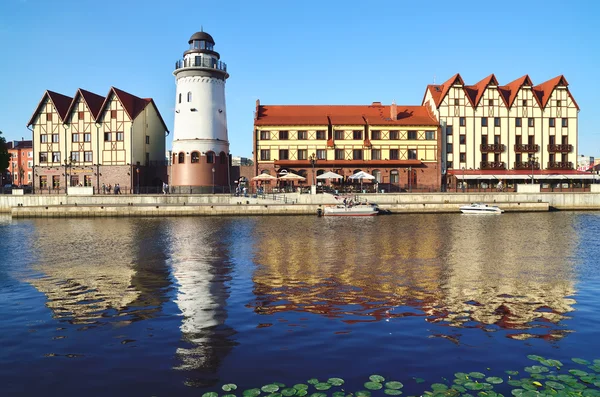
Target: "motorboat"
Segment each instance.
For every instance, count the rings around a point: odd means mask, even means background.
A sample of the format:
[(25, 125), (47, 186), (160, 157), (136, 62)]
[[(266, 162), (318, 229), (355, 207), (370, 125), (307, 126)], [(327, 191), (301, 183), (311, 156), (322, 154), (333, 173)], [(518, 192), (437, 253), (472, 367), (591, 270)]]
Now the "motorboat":
[(460, 207), (460, 211), (464, 214), (485, 214), (483, 215), (490, 214), (501, 214), (505, 211), (499, 208), (499, 207), (481, 203), (472, 203), (469, 205), (465, 205)]
[(342, 204), (326, 207), (322, 210), (318, 209), (318, 215), (321, 216), (374, 216), (379, 214), (379, 208), (377, 204), (366, 202), (368, 203)]

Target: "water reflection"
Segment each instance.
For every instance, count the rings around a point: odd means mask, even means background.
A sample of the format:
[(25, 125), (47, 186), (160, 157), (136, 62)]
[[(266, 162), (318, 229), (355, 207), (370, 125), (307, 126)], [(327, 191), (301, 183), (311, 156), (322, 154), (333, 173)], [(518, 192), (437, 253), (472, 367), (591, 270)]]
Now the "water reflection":
[(177, 233), (171, 242), (172, 255), (171, 264), (173, 276), (177, 283), (177, 291), (175, 301), (183, 317), (180, 328), (186, 346), (177, 348), (178, 364), (175, 369), (188, 371), (186, 384), (194, 386), (210, 386), (218, 381), (217, 372), (223, 358), (228, 354), (235, 344), (233, 336), (236, 332), (225, 324), (227, 318), (226, 303), (229, 296), (229, 288), (227, 284), (231, 279), (231, 265), (228, 255), (229, 248), (224, 242), (227, 230), (231, 229), (227, 220), (222, 221), (211, 219), (186, 218), (177, 220)]
[[(255, 300), (247, 305), (261, 315), (294, 311), (317, 314), (336, 319), (345, 324), (381, 321), (409, 316), (423, 316), (426, 321), (439, 325), (431, 330), (432, 336), (449, 337), (441, 326), (463, 328), (478, 328), (490, 332), (502, 330), (505, 336), (515, 339), (540, 338), (553, 340), (563, 337), (568, 331), (563, 323), (576, 302), (570, 297), (575, 293), (573, 262), (568, 259), (577, 243), (568, 218), (552, 218), (535, 214), (522, 214), (517, 218), (508, 214), (502, 217), (436, 216), (418, 215), (386, 217), (375, 219), (320, 219), (318, 223), (302, 224), (277, 230), (260, 230), (271, 225), (258, 223), (256, 234), (262, 237), (255, 245), (254, 262), (258, 264), (253, 276)], [(456, 343), (461, 336), (451, 335)]]

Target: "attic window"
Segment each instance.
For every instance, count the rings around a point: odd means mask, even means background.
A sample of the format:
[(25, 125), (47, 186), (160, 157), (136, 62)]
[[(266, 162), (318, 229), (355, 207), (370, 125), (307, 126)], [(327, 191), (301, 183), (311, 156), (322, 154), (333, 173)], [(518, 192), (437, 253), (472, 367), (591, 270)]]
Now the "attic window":
[(117, 111), (115, 110), (111, 110), (111, 119), (116, 119), (117, 117)]
[(488, 101), (488, 105), (491, 106), (495, 105), (494, 104), (493, 99), (489, 99)]
[(459, 99), (454, 99), (454, 105), (457, 106), (459, 105)]
[(440, 87), (436, 86), (435, 89), (436, 92), (441, 92), (441, 91)]

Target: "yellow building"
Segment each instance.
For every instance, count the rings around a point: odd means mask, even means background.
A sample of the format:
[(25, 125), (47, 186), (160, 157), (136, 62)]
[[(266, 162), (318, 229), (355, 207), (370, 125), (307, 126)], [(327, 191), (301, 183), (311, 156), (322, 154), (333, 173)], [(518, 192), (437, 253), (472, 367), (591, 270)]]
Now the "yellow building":
[[(439, 142), (438, 122), (429, 108), (424, 106), (383, 105), (379, 102), (360, 106), (338, 106), (334, 105), (310, 106), (261, 105), (257, 100), (254, 125), (254, 161), (256, 174), (268, 173), (273, 176), (294, 173), (306, 178), (306, 185), (316, 184), (318, 176), (331, 170), (345, 178), (361, 170), (373, 175), (375, 179), (368, 189), (372, 190), (376, 182), (380, 190), (392, 191), (409, 190), (438, 190), (440, 178), (439, 160)], [(350, 182), (342, 181), (338, 187)]]
[(34, 163), (34, 187), (36, 191), (53, 190), (64, 192), (66, 186), (81, 186), (94, 187), (95, 193), (109, 193), (107, 187), (119, 184), (122, 193), (136, 192), (140, 187), (151, 187), (160, 190), (166, 178), (165, 145), (165, 134), (168, 130), (152, 98), (140, 98), (111, 86), (108, 94), (104, 97), (82, 89), (78, 90), (73, 98), (50, 91), (46, 91), (27, 125), (33, 133)]
[[(568, 83), (562, 75), (535, 86), (527, 75), (505, 85), (500, 85), (493, 74), (473, 85), (466, 85), (460, 75), (456, 74), (442, 85), (428, 85), (422, 104), (431, 107), (441, 126), (441, 166), (447, 176), (446, 181), (449, 187), (456, 188), (464, 180), (469, 187), (495, 186), (500, 180), (509, 185), (519, 182), (531, 181), (533, 172), (536, 183), (541, 183), (544, 188), (559, 180), (574, 179), (577, 149), (578, 106), (568, 88)], [(578, 181), (583, 176), (577, 174)]]

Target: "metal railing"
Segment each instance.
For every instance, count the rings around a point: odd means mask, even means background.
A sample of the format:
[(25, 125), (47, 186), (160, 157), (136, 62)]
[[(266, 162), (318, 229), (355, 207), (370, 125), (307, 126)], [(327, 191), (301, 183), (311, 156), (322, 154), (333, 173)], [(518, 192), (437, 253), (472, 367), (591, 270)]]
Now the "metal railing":
[(181, 59), (176, 62), (175, 69), (178, 69), (190, 67), (198, 67), (205, 68), (214, 69), (226, 72), (227, 70), (227, 66), (224, 62), (211, 58), (206, 58), (197, 56), (192, 58)]
[[(532, 169), (532, 163), (530, 162), (514, 162), (514, 169), (520, 169), (518, 170), (527, 169)], [(533, 169), (535, 170), (539, 170), (540, 169), (540, 165), (539, 162), (535, 162), (533, 165)]]
[(483, 152), (504, 152), (506, 149), (506, 145), (502, 144), (481, 144), (479, 149)]
[(506, 166), (504, 162), (491, 162), (484, 161), (480, 162), (480, 168), (483, 169), (506, 169)]
[(573, 145), (569, 144), (549, 144), (548, 147), (548, 151), (551, 152), (572, 152), (573, 150)]
[(517, 152), (538, 152), (539, 150), (539, 145), (537, 144), (515, 144), (514, 147), (514, 151)]
[(547, 168), (550, 169), (566, 169), (570, 170), (573, 169), (573, 163), (571, 162), (548, 162), (547, 164)]

